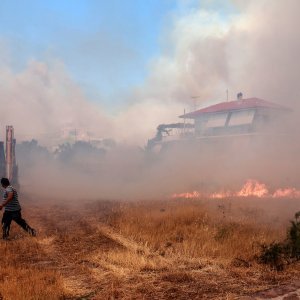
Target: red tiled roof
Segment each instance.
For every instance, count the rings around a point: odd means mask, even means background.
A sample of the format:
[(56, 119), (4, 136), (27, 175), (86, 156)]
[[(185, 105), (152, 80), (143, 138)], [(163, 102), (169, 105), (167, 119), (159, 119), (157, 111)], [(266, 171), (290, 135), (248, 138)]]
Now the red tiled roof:
[(225, 111), (242, 110), (252, 108), (266, 108), (284, 110), (289, 111), (290, 109), (281, 105), (264, 100), (257, 98), (249, 98), (247, 99), (238, 100), (227, 102), (223, 102), (203, 108), (199, 110), (179, 116), (181, 118), (190, 118), (192, 119), (204, 114), (211, 113), (223, 112)]

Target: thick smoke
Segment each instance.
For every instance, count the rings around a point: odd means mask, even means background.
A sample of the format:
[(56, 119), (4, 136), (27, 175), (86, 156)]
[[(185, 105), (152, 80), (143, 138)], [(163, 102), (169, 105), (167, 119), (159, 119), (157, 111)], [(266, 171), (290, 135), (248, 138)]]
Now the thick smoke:
[(25, 69), (17, 73), (5, 67), (0, 68), (0, 78), (1, 82), (0, 95), (2, 107), (1, 114), (2, 124), (13, 124), (16, 130), (16, 135), (19, 141), (34, 138), (40, 140), (43, 144), (50, 145), (56, 144), (63, 133), (63, 129), (72, 126), (72, 128), (84, 128), (88, 131), (102, 135), (112, 126), (108, 117), (94, 104), (88, 101), (81, 90), (66, 74), (66, 72), (61, 64), (55, 63), (51, 68), (43, 62), (31, 61)]
[(298, 54), (300, 49), (299, 34), (299, 19), (297, 14), (300, 4), (298, 0), (278, 1), (265, 0), (261, 1), (235, 1), (237, 11), (226, 18), (219, 12), (210, 8), (202, 8), (194, 9), (176, 20), (170, 33), (172, 43), (173, 55), (168, 53), (157, 59), (155, 63), (148, 83), (149, 87), (155, 97), (171, 101), (181, 101), (192, 104), (191, 96), (198, 96), (198, 105), (226, 100), (226, 89), (229, 89), (229, 98), (235, 100), (237, 92), (242, 91), (246, 97), (254, 96), (288, 105), (293, 105), (298, 102), (299, 94), (297, 88), (300, 69), (299, 70)]
[[(31, 165), (25, 166), (22, 156), (18, 158), (20, 162), (21, 181), (28, 187), (33, 180), (40, 190), (77, 198), (92, 197), (128, 198), (133, 197), (153, 198), (182, 190), (198, 188), (214, 188), (209, 185), (226, 186), (236, 186), (249, 177), (255, 177), (271, 184), (296, 185), (299, 172), (297, 156), (299, 143), (292, 129), (298, 126), (299, 96), (298, 79), (300, 75), (299, 57), (300, 49), (300, 22), (297, 14), (300, 8), (300, 2), (296, 0), (278, 1), (269, 0), (261, 1), (232, 1), (232, 14), (225, 16), (212, 5), (199, 5), (174, 16), (162, 38), (162, 53), (150, 65), (149, 74), (144, 84), (129, 92), (126, 97), (130, 100), (125, 110), (111, 117), (99, 106), (89, 101), (80, 88), (68, 75), (60, 61), (51, 65), (32, 60), (23, 71), (13, 72), (4, 58), (0, 69), (0, 97), (2, 106), (1, 115), (2, 124), (14, 124), (18, 140), (38, 139), (42, 145), (57, 145), (62, 127), (83, 128), (93, 136), (116, 139), (117, 144), (92, 159), (89, 153), (80, 153), (67, 163), (52, 157), (33, 160)], [(148, 139), (155, 135), (155, 129), (159, 123), (178, 122), (177, 115), (195, 108), (226, 100), (226, 89), (232, 101), (239, 90), (243, 92), (245, 98), (257, 97), (291, 107), (294, 111), (291, 125), (291, 136), (284, 140), (272, 141), (276, 146), (276, 152), (269, 148), (269, 140), (263, 140), (251, 147), (238, 145), (230, 146), (222, 144), (211, 146), (172, 149), (158, 157), (149, 156), (142, 149)], [(6, 56), (5, 46), (0, 42), (0, 55)], [(276, 124), (279, 130), (284, 124)]]

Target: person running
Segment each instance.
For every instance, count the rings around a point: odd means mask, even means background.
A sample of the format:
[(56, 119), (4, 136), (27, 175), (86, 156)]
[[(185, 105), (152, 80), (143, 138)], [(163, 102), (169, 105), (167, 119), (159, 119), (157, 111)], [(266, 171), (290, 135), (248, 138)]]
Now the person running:
[(1, 184), (4, 190), (3, 197), (3, 201), (0, 207), (0, 211), (4, 206), (4, 211), (2, 220), (3, 238), (7, 240), (9, 236), (11, 221), (13, 220), (27, 232), (32, 236), (36, 236), (36, 231), (28, 225), (26, 221), (22, 218), (21, 213), (21, 207), (18, 200), (18, 194), (15, 188), (10, 185), (10, 181), (6, 178), (1, 178)]

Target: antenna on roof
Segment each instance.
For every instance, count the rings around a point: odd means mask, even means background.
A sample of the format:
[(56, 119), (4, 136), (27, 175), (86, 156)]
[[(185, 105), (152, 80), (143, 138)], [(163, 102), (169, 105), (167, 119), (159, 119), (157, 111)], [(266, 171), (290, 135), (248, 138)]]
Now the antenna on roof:
[(191, 96), (192, 100), (193, 98), (194, 111), (198, 110), (197, 109), (197, 100), (195, 100), (202, 97), (200, 96)]
[(227, 103), (229, 100), (228, 93), (228, 89), (226, 89), (226, 97)]
[(185, 130), (186, 120), (185, 116), (186, 112), (185, 107), (184, 110), (184, 125), (183, 132), (185, 135)]

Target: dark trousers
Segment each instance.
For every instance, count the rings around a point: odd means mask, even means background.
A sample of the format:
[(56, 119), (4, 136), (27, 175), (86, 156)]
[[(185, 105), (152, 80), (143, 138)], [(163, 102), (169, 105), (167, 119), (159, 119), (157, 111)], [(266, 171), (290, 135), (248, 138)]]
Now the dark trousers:
[(3, 238), (8, 238), (10, 229), (10, 227), (12, 220), (14, 221), (25, 230), (25, 231), (30, 232), (32, 229), (21, 216), (21, 210), (17, 210), (19, 211), (4, 211), (2, 220)]

